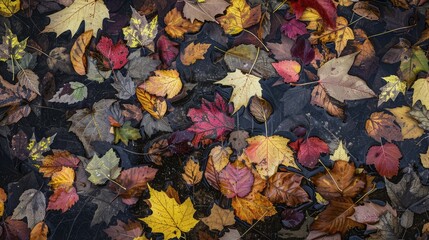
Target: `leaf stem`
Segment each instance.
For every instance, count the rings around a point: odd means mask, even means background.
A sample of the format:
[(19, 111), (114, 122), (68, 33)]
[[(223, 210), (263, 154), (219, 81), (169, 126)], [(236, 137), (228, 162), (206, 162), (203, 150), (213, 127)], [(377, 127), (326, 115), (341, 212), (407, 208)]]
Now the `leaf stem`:
[(318, 81), (312, 81), (314, 82), (300, 83), (290, 83), (291, 86), (301, 86), (312, 85), (317, 84), (320, 82)]
[(249, 232), (257, 223), (265, 217), (269, 210), (267, 209), (261, 217), (253, 224), (240, 236), (240, 238), (244, 238), (242, 237)]
[(318, 162), (319, 161), (321, 163), (327, 172), (329, 176), (330, 176), (334, 183), (337, 189), (341, 192), (343, 192), (343, 191), (338, 185), (336, 181), (333, 177), (331, 173), (330, 172), (330, 171), (319, 158)]
[(283, 2), (277, 5), (273, 11), (273, 13), (274, 13), (280, 9), (287, 1), (288, 0), (283, 0)]
[(256, 63), (259, 56), (260, 50), (260, 46), (259, 48), (258, 46), (257, 51), (255, 58), (251, 67), (248, 73), (248, 74), (252, 74), (251, 73)]
[(418, 24), (413, 24), (415, 25), (406, 26), (394, 29), (384, 32), (373, 35), (367, 37), (367, 39), (374, 37), (376, 37), (386, 34), (400, 30), (411, 28), (415, 27)]
[(267, 46), (263, 43), (261, 39), (258, 38), (255, 34), (248, 30), (247, 29), (243, 29), (244, 32), (248, 33), (257, 39), (262, 45), (265, 49), (265, 50), (269, 52), (270, 51)]

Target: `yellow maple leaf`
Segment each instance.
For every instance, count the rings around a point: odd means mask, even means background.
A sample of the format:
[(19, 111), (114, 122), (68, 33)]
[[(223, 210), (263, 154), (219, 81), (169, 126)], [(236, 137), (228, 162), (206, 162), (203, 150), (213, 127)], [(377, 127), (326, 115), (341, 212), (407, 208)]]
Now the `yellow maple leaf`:
[(401, 129), (401, 133), (403, 137), (403, 139), (414, 139), (419, 137), (423, 135), (424, 134), (424, 130), (419, 126), (419, 122), (412, 117), (410, 117), (409, 113), (411, 110), (411, 108), (407, 106), (400, 106), (402, 107), (398, 107), (391, 109), (386, 109), (389, 110), (395, 117), (395, 121), (397, 122)]
[(322, 33), (315, 32), (311, 34), (310, 40), (312, 43), (316, 43), (318, 38), (318, 40), (323, 43), (331, 42), (335, 42), (335, 48), (337, 52), (337, 56), (340, 56), (342, 51), (343, 51), (346, 46), (348, 42), (348, 40), (353, 40), (354, 38), (354, 34), (352, 29), (348, 27), (348, 22), (346, 18), (342, 17), (337, 17), (336, 22), (336, 28), (334, 29), (328, 29), (326, 30)]
[(279, 165), (282, 164), (286, 166), (293, 167), (299, 169), (294, 160), (292, 150), (287, 146), (289, 139), (279, 136), (271, 136), (269, 137), (260, 135), (246, 139), (249, 145), (245, 150), (246, 155), (251, 162), (256, 164), (256, 169), (259, 174), (264, 178), (268, 178), (275, 174)]
[(184, 34), (186, 33), (190, 33), (199, 31), (201, 26), (202, 26), (202, 22), (196, 20), (192, 22), (182, 17), (181, 13), (175, 8), (168, 12), (164, 19), (165, 24), (166, 24), (165, 30), (169, 36), (176, 38), (183, 38)]
[(203, 172), (200, 170), (200, 166), (198, 162), (196, 162), (192, 159), (189, 159), (186, 164), (184, 168), (184, 172), (185, 171), (182, 175), (183, 179), (187, 182), (186, 183), (192, 186), (198, 183), (202, 180), (202, 176)]
[(182, 87), (182, 83), (177, 70), (157, 70), (154, 72), (156, 76), (152, 76), (146, 81), (142, 84), (139, 87), (151, 94), (161, 97), (171, 98), (177, 95), (180, 91)]
[(180, 56), (181, 62), (186, 66), (188, 66), (194, 63), (198, 60), (200, 59), (204, 59), (204, 55), (207, 51), (211, 44), (200, 43), (194, 44), (193, 42), (187, 46), (184, 50)]
[(421, 101), (422, 105), (423, 105), (427, 108), (429, 108), (429, 93), (428, 95), (429, 89), (429, 77), (425, 78), (421, 78), (415, 81), (415, 82), (412, 87), (414, 89), (413, 96), (413, 105), (419, 100)]
[(158, 191), (152, 188), (148, 185), (150, 196), (148, 200), (150, 202), (152, 213), (152, 215), (144, 218), (139, 219), (143, 221), (151, 228), (153, 232), (158, 232), (164, 234), (165, 239), (170, 239), (175, 237), (180, 238), (182, 232), (188, 232), (200, 221), (193, 218), (193, 216), (196, 211), (194, 208), (190, 198), (186, 199), (184, 203), (178, 204), (173, 198), (169, 198), (165, 192)]
[(268, 217), (273, 215), (277, 213), (273, 205), (268, 198), (263, 195), (259, 193), (252, 193), (244, 198), (235, 197), (232, 201), (232, 205), (235, 211), (236, 216), (250, 224), (251, 224), (253, 220), (257, 220), (261, 219), (263, 222), (264, 217)]
[(391, 75), (386, 77), (382, 77), (387, 83), (387, 84), (380, 88), (381, 92), (379, 96), (378, 106), (379, 106), (383, 103), (389, 101), (387, 100), (392, 99), (392, 101), (395, 101), (396, 97), (401, 93), (405, 94), (406, 88), (406, 83), (400, 79), (399, 78), (399, 77), (395, 75)]
[(236, 69), (236, 71), (228, 74), (225, 78), (219, 81), (215, 82), (217, 84), (221, 84), (225, 86), (233, 86), (233, 91), (230, 100), (230, 102), (234, 103), (234, 110), (233, 114), (239, 110), (242, 106), (246, 107), (251, 97), (255, 96), (262, 97), (262, 88), (259, 82), (260, 78), (250, 74), (243, 74), (240, 70)]
[(12, 15), (20, 10), (21, 2), (20, 0), (1, 0), (0, 3), (0, 15), (6, 17), (11, 17)]
[(104, 0), (75, 0), (72, 5), (63, 9), (62, 10), (48, 16), (50, 19), (50, 24), (41, 32), (55, 32), (57, 36), (66, 31), (70, 30), (72, 35), (76, 33), (82, 21), (85, 21), (85, 31), (93, 29), (93, 36), (96, 37), (98, 30), (102, 28), (103, 18), (109, 18), (109, 12), (103, 1)]
[(165, 115), (167, 108), (167, 104), (165, 100), (162, 100), (150, 94), (141, 88), (137, 88), (136, 91), (137, 98), (141, 104), (143, 109), (147, 111), (150, 115), (156, 119), (160, 119)]
[(62, 167), (61, 171), (57, 172), (53, 174), (51, 180), (48, 185), (50, 185), (52, 188), (54, 190), (60, 187), (64, 187), (64, 188), (68, 189), (73, 186), (74, 179), (75, 177), (75, 173), (73, 169), (69, 167)]
[(122, 29), (124, 35), (124, 39), (127, 40), (127, 45), (132, 48), (143, 46), (147, 46), (152, 44), (157, 34), (158, 20), (158, 16), (155, 16), (149, 24), (145, 16), (141, 16), (135, 9), (131, 7), (132, 11), (132, 16), (130, 20), (130, 26), (126, 27)]
[(226, 34), (237, 34), (243, 31), (243, 30), (260, 22), (261, 16), (261, 6), (259, 5), (251, 9), (249, 5), (246, 2), (246, 0), (232, 0), (230, 6), (228, 7), (225, 15), (218, 18), (217, 19), (224, 30)]
[(347, 153), (347, 151), (345, 147), (344, 146), (342, 141), (341, 140), (337, 148), (334, 152), (330, 157), (331, 160), (334, 161), (344, 161), (348, 162), (350, 158), (349, 157)]

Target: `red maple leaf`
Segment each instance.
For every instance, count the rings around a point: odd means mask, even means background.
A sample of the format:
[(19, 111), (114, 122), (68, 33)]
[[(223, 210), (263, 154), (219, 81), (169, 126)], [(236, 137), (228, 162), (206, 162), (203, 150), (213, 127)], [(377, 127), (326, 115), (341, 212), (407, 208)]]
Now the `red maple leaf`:
[(298, 160), (303, 166), (311, 168), (314, 168), (317, 163), (321, 153), (329, 153), (329, 147), (324, 141), (317, 137), (311, 137), (307, 139), (305, 139), (301, 138), (296, 141), (289, 144), (291, 148), (298, 152), (297, 157), (298, 155)]
[(66, 188), (62, 187), (56, 189), (53, 195), (50, 196), (48, 205), (47, 210), (61, 210), (62, 212), (63, 213), (70, 209), (79, 199), (79, 197), (76, 191), (76, 190), (75, 186), (67, 190)]
[(380, 146), (374, 146), (369, 149), (366, 160), (367, 164), (374, 164), (378, 173), (382, 176), (388, 177), (389, 178), (397, 175), (399, 170), (399, 161), (402, 156), (399, 148), (395, 144), (391, 143), (387, 143)]
[(306, 8), (312, 8), (316, 10), (320, 15), (325, 22), (332, 28), (336, 28), (336, 22), (337, 14), (335, 6), (332, 1), (333, 0), (292, 0), (290, 3), (292, 8), (294, 9), (296, 17), (296, 19), (299, 19), (302, 15)]
[(127, 62), (128, 49), (122, 41), (120, 41), (114, 45), (112, 39), (105, 37), (101, 37), (100, 41), (97, 43), (96, 47), (99, 52), (105, 57), (109, 60), (109, 63), (104, 63), (105, 67), (110, 68), (114, 70), (122, 68)]
[(195, 136), (192, 142), (195, 147), (202, 141), (209, 140), (222, 140), (227, 133), (234, 129), (234, 119), (228, 115), (233, 111), (232, 105), (228, 105), (222, 97), (216, 92), (215, 100), (214, 102), (210, 102), (203, 98), (201, 108), (193, 108), (189, 109), (187, 116), (190, 117), (194, 124), (186, 130), (195, 132)]

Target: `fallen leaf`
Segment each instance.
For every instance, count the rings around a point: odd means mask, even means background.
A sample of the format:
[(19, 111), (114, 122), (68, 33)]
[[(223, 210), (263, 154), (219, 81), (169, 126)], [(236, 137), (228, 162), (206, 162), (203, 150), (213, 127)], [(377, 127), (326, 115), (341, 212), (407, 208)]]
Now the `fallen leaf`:
[(415, 105), (411, 110), (409, 113), (410, 116), (418, 122), (418, 126), (425, 130), (429, 130), (429, 112), (425, 106), (419, 106)]
[(142, 124), (144, 124), (144, 130), (146, 134), (150, 137), (154, 134), (158, 132), (173, 132), (173, 129), (172, 129), (168, 120), (169, 119), (162, 119), (158, 120), (153, 118), (150, 114), (145, 114), (142, 121)]
[(0, 217), (2, 217), (4, 213), (4, 203), (7, 199), (7, 195), (2, 187), (1, 189), (0, 187)]
[(146, 81), (137, 87), (146, 91), (151, 94), (161, 97), (172, 98), (178, 94), (182, 88), (182, 82), (180, 78), (178, 70), (157, 70), (154, 72), (156, 76), (152, 76)]
[(185, 5), (183, 9), (183, 13), (185, 17), (190, 19), (192, 23), (196, 19), (203, 22), (206, 21), (212, 21), (217, 22), (215, 16), (223, 13), (226, 8), (231, 4), (223, 0), (213, 0), (197, 1), (185, 0)]
[(369, 224), (377, 223), (379, 220), (381, 215), (382, 215), (387, 212), (395, 213), (396, 215), (396, 210), (393, 209), (387, 202), (385, 206), (382, 206), (372, 202), (365, 202), (364, 205), (358, 206), (354, 206), (355, 211), (352, 216), (347, 217), (353, 220), (360, 223)]
[(184, 172), (185, 171), (182, 175), (182, 177), (188, 185), (189, 185), (193, 186), (199, 183), (202, 179), (203, 173), (200, 169), (200, 167), (199, 162), (194, 161), (191, 157), (187, 162), (184, 168)]
[(426, 28), (421, 34), (420, 38), (419, 39), (415, 44), (415, 45), (419, 45), (424, 42), (428, 40), (429, 38), (429, 28)]
[(338, 101), (337, 100), (332, 98), (328, 95), (326, 91), (321, 85), (316, 85), (318, 86), (315, 86), (311, 94), (311, 104), (324, 108), (330, 115), (343, 119), (345, 118), (345, 112), (344, 114), (343, 104), (342, 104)]
[(49, 230), (48, 226), (47, 226), (43, 220), (35, 225), (31, 231), (30, 236), (30, 240), (45, 240), (49, 239), (47, 237)]
[(83, 33), (77, 38), (72, 47), (70, 51), (70, 57), (72, 65), (75, 71), (80, 75), (86, 75), (87, 63), (87, 58), (85, 54), (86, 50), (87, 47), (90, 42), (93, 35), (93, 31), (92, 29)]
[(403, 137), (403, 139), (414, 139), (419, 137), (423, 135), (424, 134), (424, 130), (420, 127), (418, 122), (414, 118), (410, 116), (409, 112), (411, 111), (411, 108), (407, 106), (402, 106), (394, 108), (390, 109), (386, 109), (389, 111), (395, 116), (395, 120), (401, 128), (401, 133)]
[(341, 56), (342, 51), (343, 51), (347, 44), (349, 40), (353, 40), (354, 39), (354, 35), (353, 30), (349, 27), (348, 26), (349, 24), (346, 18), (342, 17), (337, 17), (336, 22), (336, 28), (337, 30), (335, 34), (336, 35), (335, 40), (335, 49), (337, 52), (337, 56)]
[(158, 29), (158, 16), (154, 17), (151, 22), (148, 22), (145, 16), (142, 16), (131, 6), (132, 14), (130, 21), (130, 25), (121, 29), (124, 35), (124, 38), (127, 42), (127, 46), (134, 48), (141, 46), (150, 46), (153, 42), (158, 32), (157, 27)]
[(130, 220), (129, 219), (127, 223), (122, 222), (121, 220), (117, 220), (117, 224), (115, 225), (111, 225), (106, 229), (102, 230), (113, 240), (133, 240), (137, 238), (138, 239), (143, 233), (143, 228), (140, 222)]
[(334, 151), (334, 153), (330, 156), (330, 160), (335, 161), (342, 161), (349, 162), (350, 158), (348, 155), (347, 150), (344, 146), (343, 143), (343, 141), (340, 141), (338, 146)]
[(328, 146), (324, 141), (317, 137), (310, 137), (306, 139), (300, 139), (294, 142), (289, 144), (297, 153), (298, 160), (303, 166), (311, 168), (314, 168), (318, 162), (319, 157), (323, 153), (329, 153), (329, 148)]
[(327, 62), (321, 67), (318, 70), (319, 82), (324, 88), (329, 95), (334, 98), (343, 103), (346, 100), (356, 100), (375, 97), (375, 93), (366, 85), (365, 81), (355, 76), (349, 75), (348, 72), (353, 63), (354, 60), (357, 53), (354, 53), (341, 57), (333, 59)]
[[(153, 59), (152, 57), (148, 56), (141, 56), (141, 51), (136, 51), (129, 54), (128, 58), (128, 62), (125, 66), (128, 70), (127, 74), (133, 79), (137, 79), (144, 80), (148, 78), (154, 70), (156, 70), (158, 65), (162, 62), (161, 61)], [(144, 68), (140, 67), (142, 66), (146, 66)]]
[(209, 154), (209, 160), (210, 158), (213, 162), (214, 167), (217, 172), (219, 172), (223, 170), (228, 164), (229, 162), (229, 158), (233, 152), (231, 148), (230, 147), (216, 146), (213, 148), (212, 148)]
[(180, 56), (181, 61), (183, 65), (188, 66), (194, 63), (198, 60), (206, 59), (204, 57), (204, 56), (211, 44), (204, 43), (200, 43), (194, 44), (194, 42), (193, 42), (187, 46), (183, 51)]
[(402, 81), (395, 75), (391, 75), (386, 77), (381, 77), (388, 83), (379, 89), (381, 92), (379, 96), (378, 106), (379, 106), (383, 103), (388, 101), (389, 100), (395, 101), (396, 97), (400, 94), (398, 93), (403, 93), (405, 96), (406, 87), (406, 83)]
[(34, 133), (28, 144), (27, 149), (29, 152), (28, 156), (31, 160), (38, 161), (42, 161), (44, 153), (50, 151), (50, 146), (53, 142), (55, 138), (56, 134), (46, 138), (42, 138), (38, 143), (35, 138)]
[(376, 239), (400, 239), (402, 235), (402, 229), (399, 223), (399, 219), (396, 214), (396, 211), (395, 214), (394, 214), (388, 211), (389, 212), (387, 212), (380, 216), (380, 219), (378, 223), (372, 226), (372, 227), (376, 229), (378, 231), (375, 233), (370, 235), (371, 238)]
[(180, 238), (183, 232), (185, 233), (190, 231), (198, 222), (193, 216), (196, 211), (189, 197), (182, 204), (178, 204), (174, 199), (167, 196), (165, 192), (158, 191), (148, 186), (149, 188), (150, 198), (147, 200), (150, 202), (152, 213), (149, 217), (141, 218), (139, 219), (143, 221), (151, 228), (153, 232), (163, 233), (165, 239), (170, 239), (175, 237)]
[(131, 104), (122, 104), (123, 110), (122, 109), (122, 114), (125, 118), (125, 121), (128, 121), (133, 120), (137, 122), (141, 122), (143, 118), (143, 115), (141, 110), (138, 106)]
[(294, 11), (296, 16), (296, 19), (300, 19), (304, 12), (307, 8), (312, 8), (318, 12), (325, 23), (329, 26), (333, 28), (335, 27), (335, 24), (337, 16), (336, 10), (335, 6), (331, 0), (322, 0), (318, 1), (306, 0), (293, 0), (290, 4)]
[(193, 21), (192, 23), (188, 20), (183, 18), (181, 14), (177, 9), (178, 8), (173, 8), (172, 10), (168, 12), (164, 19), (164, 21), (166, 25), (165, 30), (167, 34), (174, 38), (183, 38), (185, 33), (190, 33), (197, 32), (199, 31), (201, 26), (202, 26), (202, 22), (198, 21)]
[(150, 94), (141, 88), (137, 88), (136, 91), (137, 98), (141, 104), (142, 108), (147, 111), (150, 115), (156, 119), (162, 119), (165, 114), (167, 110), (167, 105), (166, 101), (156, 97)]
[(353, 12), (369, 20), (378, 21), (380, 17), (380, 11), (377, 7), (373, 5), (368, 2), (356, 2), (353, 7)]
[(395, 7), (400, 7), (405, 9), (409, 9), (408, 2), (405, 0), (390, 0)]
[(298, 19), (292, 19), (282, 24), (280, 30), (283, 34), (292, 39), (296, 39), (299, 35), (303, 35), (307, 33), (307, 31), (305, 23), (302, 22), (297, 20)]
[(253, 220), (259, 220), (263, 221), (265, 216), (266, 217), (272, 216), (277, 213), (277, 212), (271, 202), (263, 195), (259, 193), (251, 194), (246, 197), (244, 198), (237, 197), (233, 198), (232, 202), (232, 206), (234, 209), (235, 215), (247, 223), (252, 224)]
[(181, 204), (179, 193), (170, 185), (169, 184), (165, 192), (169, 198), (173, 198), (178, 204)]
[(239, 240), (241, 239), (241, 235), (238, 230), (234, 229), (230, 229), (228, 228), (229, 231), (225, 233), (223, 237), (219, 238), (219, 240)]
[(78, 30), (83, 20), (85, 23), (85, 31), (93, 30), (93, 36), (97, 37), (98, 30), (102, 28), (102, 24), (104, 19), (109, 17), (109, 12), (106, 6), (103, 1), (99, 0), (75, 0), (72, 5), (63, 9), (62, 10), (48, 16), (50, 19), (50, 24), (46, 26), (42, 32), (55, 32), (57, 36), (66, 31), (70, 30), (73, 36)]
[(214, 230), (222, 231), (226, 226), (234, 225), (235, 224), (234, 213), (233, 211), (227, 209), (223, 209), (220, 207), (215, 203), (211, 209), (211, 213), (210, 216), (203, 218), (199, 219), (202, 221), (208, 226), (209, 226), (209, 229), (213, 231)]
[(249, 133), (243, 130), (238, 130), (230, 133), (230, 135), (229, 142), (231, 143), (233, 150), (234, 148), (237, 152), (241, 152), (246, 146), (247, 148), (247, 143), (246, 139), (249, 138)]
[(70, 189), (73, 185), (74, 180), (75, 176), (75, 173), (73, 169), (69, 167), (65, 167), (63, 166), (61, 170), (52, 174), (51, 181), (47, 184), (52, 187), (53, 191), (59, 188), (65, 188), (66, 190)]
[(90, 227), (103, 222), (108, 225), (110, 221), (113, 217), (118, 215), (120, 211), (125, 212), (126, 205), (122, 203), (120, 199), (117, 194), (105, 188), (104, 188), (99, 191), (99, 193), (93, 198), (92, 203), (97, 204), (97, 208), (93, 216)]
[(189, 109), (187, 116), (191, 118), (191, 119), (194, 124), (186, 130), (196, 133), (192, 142), (195, 147), (204, 140), (208, 139), (219, 140), (224, 139), (225, 135), (234, 129), (234, 119), (229, 116), (229, 115), (232, 110), (231, 108), (218, 93), (216, 93), (214, 102), (210, 102), (203, 98), (202, 101), (201, 108), (193, 108)]
[(28, 138), (26, 134), (21, 130), (19, 130), (17, 134), (13, 135), (13, 136), (11, 140), (11, 151), (12, 157), (18, 158), (20, 160), (26, 160), (29, 155), (29, 151), (27, 148), (28, 142)]
[(177, 56), (179, 52), (178, 46), (179, 44), (175, 42), (168, 39), (165, 35), (161, 35), (158, 39), (157, 44), (156, 44), (159, 55), (162, 62), (168, 66), (170, 66)]
[[(15, 35), (7, 26), (6, 28), (5, 35), (2, 36), (2, 42), (0, 45), (0, 61), (6, 61), (9, 59), (19, 60), (23, 57), (25, 53), (25, 49), (27, 45), (27, 41), (28, 37), (20, 42), (18, 39), (17, 35)], [(2, 10), (1, 5), (3, 2), (4, 4), (4, 0), (0, 4), (0, 14)], [(15, 2), (19, 3), (19, 0)]]
[(28, 189), (22, 193), (22, 194), (19, 198), (19, 203), (17, 207), (13, 211), (12, 219), (16, 220), (20, 220), (26, 217), (27, 218), (28, 228), (32, 229), (38, 222), (44, 220), (45, 216), (46, 202), (44, 194), (40, 191), (35, 189)]
[(82, 83), (78, 82), (68, 82), (63, 85), (55, 94), (49, 101), (50, 102), (62, 103), (73, 104), (81, 101), (87, 98), (88, 92), (87, 86)]
[(129, 75), (123, 76), (121, 72), (119, 71), (116, 73), (117, 79), (111, 84), (113, 88), (114, 88), (119, 92), (115, 95), (120, 99), (126, 100), (128, 99), (136, 94), (135, 85), (135, 84)]
[(20, 85), (25, 87), (30, 90), (40, 95), (39, 88), (39, 78), (32, 70), (28, 69), (23, 69), (19, 71), (16, 77), (19, 82)]
[(429, 109), (429, 97), (427, 93), (428, 93), (429, 89), (429, 77), (426, 78), (421, 78), (415, 81), (412, 87), (414, 89), (413, 94), (413, 105), (415, 105), (419, 99), (423, 106), (424, 106)]
[(420, 154), (420, 160), (424, 168), (429, 168), (429, 147), (427, 151), (427, 152), (423, 154)]
[(266, 188), (263, 194), (273, 203), (284, 203), (288, 206), (293, 207), (306, 202), (311, 201), (308, 195), (305, 191), (300, 185), (303, 177), (297, 174), (290, 172), (278, 172), (268, 179)]
[[(306, 27), (309, 30), (314, 30), (318, 32), (323, 31), (324, 27), (325, 29), (324, 22), (321, 15), (318, 12), (318, 11), (313, 8), (307, 8), (301, 13), (303, 14), (299, 17), (296, 17), (296, 19), (298, 19), (302, 21), (307, 21), (308, 23)], [(334, 24), (335, 22), (337, 20), (334, 20)], [(335, 26), (335, 25), (336, 24), (332, 25)]]
[(204, 172), (204, 176), (209, 184), (211, 186), (217, 190), (221, 189), (220, 188), (219, 183), (219, 172), (215, 169), (213, 160), (210, 157), (207, 162), (206, 167)]
[(30, 230), (27, 225), (24, 221), (20, 221), (14, 220), (10, 217), (7, 217), (2, 226), (2, 237), (6, 237), (6, 239), (20, 239), (18, 240), (25, 239), (29, 239), (30, 234)]
[(343, 161), (335, 161), (333, 167), (329, 173), (320, 173), (314, 176), (312, 179), (316, 187), (317, 192), (319, 192), (322, 196), (328, 200), (334, 199), (342, 197), (348, 197), (352, 198), (354, 197), (365, 188), (365, 179), (362, 173), (356, 173), (354, 163), (350, 163)]
[(256, 164), (256, 169), (260, 175), (264, 178), (268, 178), (274, 175), (277, 171), (278, 166), (281, 164), (298, 169), (299, 169), (294, 160), (292, 150), (287, 146), (289, 139), (279, 136), (272, 136), (268, 137), (264, 136), (253, 136), (255, 137), (248, 138), (247, 141), (249, 145), (245, 150), (245, 152), (251, 162)]
[(299, 79), (299, 74), (301, 71), (301, 66), (298, 62), (291, 60), (286, 60), (276, 63), (272, 63), (273, 66), (281, 77), (283, 77), (283, 81), (286, 83), (293, 83), (298, 81)]
[(281, 41), (280, 43), (273, 43), (269, 42), (266, 44), (270, 51), (274, 56), (275, 59), (279, 61), (290, 59), (292, 59), (291, 53), (290, 50), (294, 43), (295, 43), (292, 39), (282, 36)]
[(107, 180), (111, 180), (115, 179), (120, 175), (121, 169), (118, 165), (120, 159), (116, 155), (113, 149), (110, 149), (107, 153), (100, 158), (96, 155), (90, 160), (86, 167), (86, 171), (92, 175), (87, 179), (96, 184), (104, 184)]
[(395, 117), (389, 114), (381, 112), (374, 112), (366, 122), (365, 127), (367, 134), (378, 142), (382, 142), (382, 137), (389, 142), (394, 141), (399, 141), (404, 140), (401, 133), (401, 129), (394, 123)]
[(114, 142), (116, 145), (120, 141), (126, 145), (128, 146), (128, 144), (129, 140), (133, 140), (131, 141), (137, 140), (142, 138), (139, 129), (132, 127), (130, 121), (126, 121), (122, 126), (118, 127), (114, 127)]
[(262, 88), (259, 82), (260, 78), (253, 75), (247, 74), (243, 74), (240, 70), (236, 69), (234, 73), (229, 73), (225, 78), (214, 83), (219, 84), (226, 86), (230, 86), (233, 87), (233, 91), (231, 95), (230, 102), (234, 103), (234, 109), (233, 114), (237, 112), (242, 106), (246, 107), (250, 99), (254, 96), (262, 97)]
[(257, 121), (262, 122), (267, 122), (269, 117), (271, 116), (273, 110), (272, 107), (270, 103), (264, 99), (257, 96), (252, 96), (252, 101), (250, 105), (250, 113), (255, 117)]
[(376, 168), (378, 173), (382, 176), (389, 178), (397, 175), (399, 170), (399, 161), (402, 157), (400, 150), (395, 144), (391, 143), (387, 143), (380, 146), (372, 146), (368, 151), (366, 159), (366, 164), (374, 164)]
[(0, 3), (0, 15), (4, 17), (10, 17), (14, 14), (18, 12), (20, 10), (20, 6), (21, 4), (20, 0), (5, 0)]
[(399, 68), (398, 73), (399, 78), (407, 82), (407, 87), (411, 87), (416, 79), (418, 73), (422, 71), (427, 72), (429, 71), (429, 63), (424, 51), (418, 46), (410, 49), (401, 55), (401, 63)]
[(260, 22), (261, 16), (261, 6), (259, 5), (256, 7), (252, 8), (247, 4), (246, 0), (232, 0), (230, 6), (226, 10), (226, 14), (223, 16), (217, 18), (225, 33), (233, 35), (242, 32), (246, 28), (250, 27)]
[(58, 151), (59, 150), (54, 150), (52, 155), (49, 155), (45, 156), (39, 169), (39, 172), (43, 173), (44, 178), (45, 177), (50, 177), (55, 173), (61, 171), (62, 167), (66, 167), (75, 168), (77, 167), (80, 160), (69, 152), (64, 150)]
[[(365, 32), (361, 29), (353, 29), (355, 37), (354, 41), (352, 41), (352, 44), (356, 49), (359, 53), (357, 55), (355, 60), (353, 64), (353, 66), (363, 66), (368, 65), (368, 61), (370, 63), (372, 59), (376, 59), (377, 57), (376, 56), (374, 47)], [(372, 64), (371, 67), (373, 67)]]
[(128, 61), (127, 57), (128, 55), (128, 48), (124, 45), (122, 41), (120, 40), (115, 44), (114, 45), (112, 39), (103, 36), (99, 41), (96, 46), (97, 50), (106, 58), (108, 59), (108, 62), (103, 62), (104, 66), (108, 69), (117, 70), (117, 69), (121, 69)]
[(55, 189), (54, 193), (49, 197), (49, 199), (48, 206), (46, 210), (59, 210), (63, 213), (69, 210), (79, 199), (79, 195), (78, 195), (75, 187), (64, 187), (60, 187)]
[(237, 162), (238, 163), (228, 164), (219, 174), (219, 182), (220, 192), (228, 198), (241, 197), (245, 197), (251, 192), (252, 186), (254, 182), (254, 178), (252, 173), (250, 169), (243, 165)]

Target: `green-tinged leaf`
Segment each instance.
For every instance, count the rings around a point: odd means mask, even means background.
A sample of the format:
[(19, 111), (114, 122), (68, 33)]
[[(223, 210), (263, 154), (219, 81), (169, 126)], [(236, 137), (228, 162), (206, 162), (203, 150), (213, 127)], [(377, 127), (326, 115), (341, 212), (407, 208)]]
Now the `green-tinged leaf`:
[(409, 54), (403, 54), (401, 57), (401, 61), (400, 68), (398, 71), (398, 76), (402, 79), (400, 80), (406, 81), (407, 85), (407, 87), (409, 87), (413, 84), (416, 79), (418, 73), (422, 71), (429, 72), (429, 69), (428, 60), (426, 56), (424, 51), (419, 47), (414, 47), (410, 52), (409, 50)]
[(87, 86), (79, 82), (70, 82), (65, 84), (64, 84), (49, 101), (50, 102), (64, 103), (73, 104), (79, 102), (83, 100), (87, 97)]
[(127, 121), (120, 127), (115, 127), (114, 132), (115, 137), (114, 142), (116, 144), (120, 141), (121, 141), (126, 145), (128, 145), (128, 141), (131, 140), (136, 140), (141, 138), (141, 136), (139, 130), (139, 129), (134, 128), (131, 126), (131, 122)]
[(151, 45), (157, 34), (158, 20), (158, 16), (155, 16), (149, 24), (145, 16), (141, 16), (135, 9), (131, 7), (132, 11), (132, 16), (130, 20), (130, 26), (123, 28), (124, 39), (127, 40), (127, 46), (132, 48)]
[(96, 184), (104, 184), (108, 180), (116, 179), (120, 175), (121, 169), (119, 166), (119, 159), (116, 155), (113, 149), (110, 149), (107, 153), (100, 158), (96, 155), (92, 158), (86, 167), (86, 171), (92, 175), (87, 179)]
[(22, 41), (18, 41), (17, 35), (13, 34), (11, 30), (8, 28), (6, 28), (6, 33), (2, 38), (2, 44), (0, 44), (0, 61), (6, 61), (9, 59), (19, 60), (23, 57), (25, 53), (25, 49), (27, 45), (27, 38)]
[(34, 133), (28, 144), (27, 149), (28, 151), (29, 149), (29, 158), (35, 161), (42, 161), (44, 156), (42, 154), (50, 150), (50, 146), (53, 142), (55, 138), (56, 134), (46, 138), (43, 138), (38, 142), (37, 143), (34, 135)]
[(400, 79), (395, 75), (391, 75), (389, 76), (381, 78), (384, 79), (387, 83), (387, 84), (380, 88), (381, 92), (379, 96), (378, 106), (379, 106), (383, 103), (388, 101), (389, 100), (395, 101), (396, 97), (401, 93), (405, 94), (406, 88), (406, 83)]

